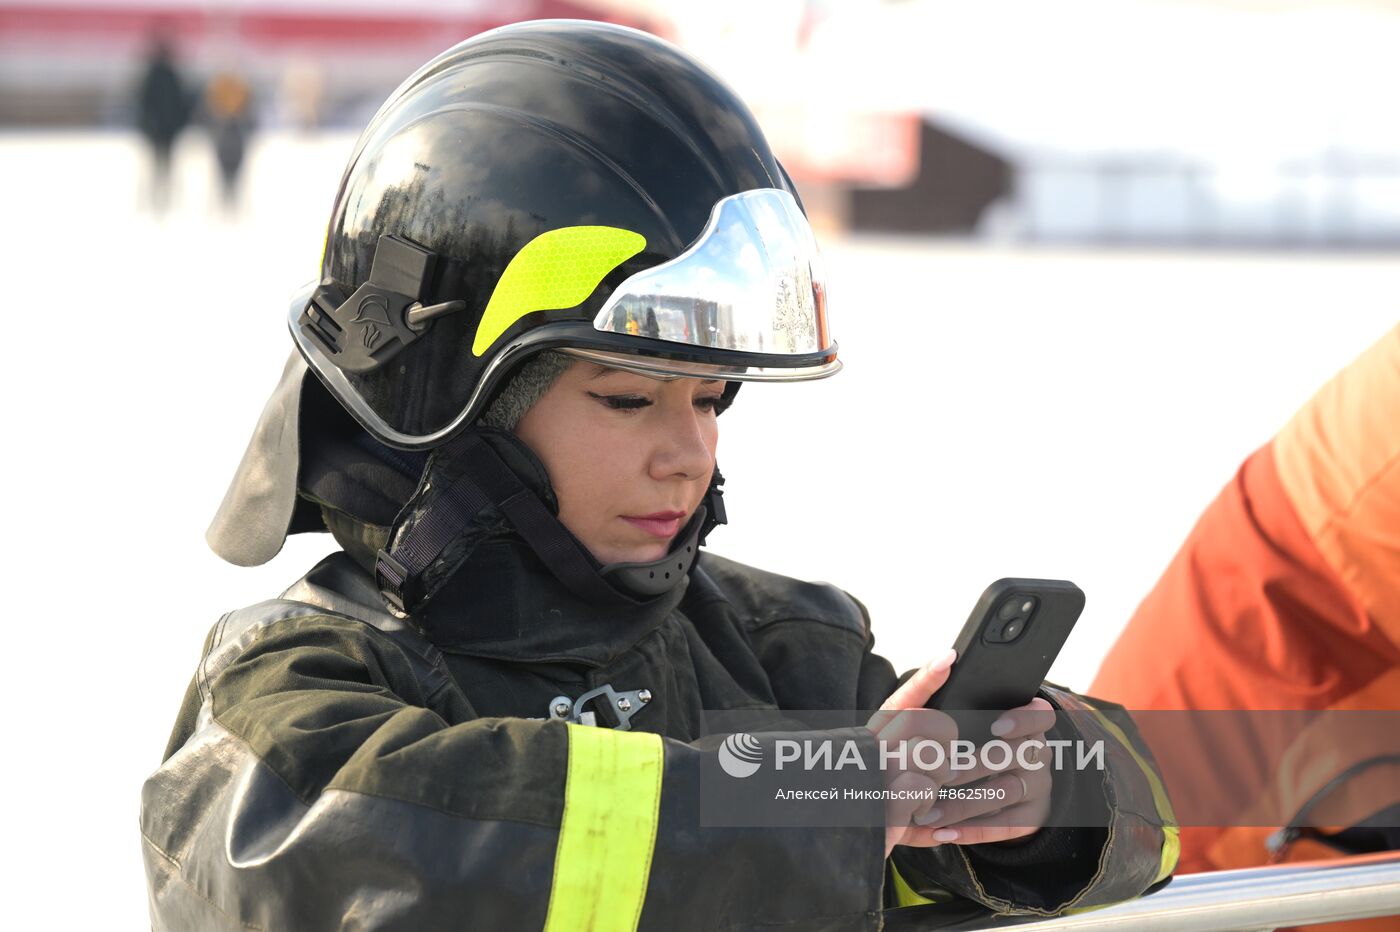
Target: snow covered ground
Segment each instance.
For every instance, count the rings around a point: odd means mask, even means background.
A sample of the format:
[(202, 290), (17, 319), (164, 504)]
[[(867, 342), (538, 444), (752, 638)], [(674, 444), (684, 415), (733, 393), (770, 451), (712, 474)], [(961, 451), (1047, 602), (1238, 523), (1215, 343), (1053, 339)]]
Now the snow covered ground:
[[(713, 550), (783, 573), (834, 582), (862, 598), (874, 616), (878, 648), (903, 670), (946, 648), (986, 583), (1005, 575), (1067, 577), (1085, 588), (1089, 606), (1052, 677), (1084, 689), (1109, 645), (1203, 508), (1249, 452), (1264, 442), (1314, 389), (1396, 321), (1400, 268), (1394, 256), (1191, 254), (1027, 250), (951, 242), (855, 239), (827, 242), (835, 330), (847, 371), (822, 384), (747, 387), (722, 422), (721, 457), (732, 524), (712, 536)], [(214, 210), (211, 160), (200, 138), (184, 145), (180, 206), (162, 223), (140, 210), (141, 151), (122, 135), (0, 135), (4, 190), (3, 263), (13, 351), (3, 371), (9, 439), (10, 769), (26, 786), (10, 790), (32, 906), (45, 925), (138, 929), (147, 926), (136, 820), (140, 782), (156, 765), (206, 631), (224, 611), (272, 596), (332, 547), (326, 536), (295, 537), (269, 566), (242, 570), (218, 562), (201, 538), (290, 347), (284, 324), (286, 294), (316, 273), (325, 221), (351, 137), (264, 137), (252, 153), (245, 212), (231, 220)]]

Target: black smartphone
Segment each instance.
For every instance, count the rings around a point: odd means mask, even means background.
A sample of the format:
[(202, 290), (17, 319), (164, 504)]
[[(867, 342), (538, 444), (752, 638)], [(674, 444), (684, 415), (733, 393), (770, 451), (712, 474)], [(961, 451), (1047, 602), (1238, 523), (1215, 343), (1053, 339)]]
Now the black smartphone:
[(991, 584), (981, 596), (953, 646), (958, 652), (947, 681), (930, 700), (927, 707), (947, 711), (958, 722), (960, 736), (981, 743), (991, 738), (990, 726), (1002, 712), (1025, 704), (1033, 699), (1084, 607), (1085, 595), (1072, 581), (1005, 577)]

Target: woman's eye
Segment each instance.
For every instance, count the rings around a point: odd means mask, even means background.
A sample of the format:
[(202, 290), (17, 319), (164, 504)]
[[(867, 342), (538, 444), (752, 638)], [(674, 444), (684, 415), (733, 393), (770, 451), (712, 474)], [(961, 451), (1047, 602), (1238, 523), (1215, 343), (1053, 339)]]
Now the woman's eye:
[(638, 395), (600, 395), (590, 392), (589, 395), (613, 410), (634, 410), (649, 406), (652, 402), (647, 397)]
[(708, 396), (698, 397), (695, 402), (696, 406), (704, 410), (712, 412), (717, 414), (724, 409), (723, 399), (723, 395)]

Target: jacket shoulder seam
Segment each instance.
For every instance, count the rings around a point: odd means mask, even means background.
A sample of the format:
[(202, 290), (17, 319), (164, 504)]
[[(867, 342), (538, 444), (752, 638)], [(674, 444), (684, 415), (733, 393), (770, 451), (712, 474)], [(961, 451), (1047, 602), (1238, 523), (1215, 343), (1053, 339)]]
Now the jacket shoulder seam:
[(234, 612), (225, 612), (216, 623), (209, 639), (209, 644), (202, 657), (197, 669), (197, 686), (202, 702), (208, 702), (212, 697), (212, 690), (208, 681), (207, 666), (209, 657), (215, 653), (221, 645), (227, 622)]
[(192, 884), (185, 875), (183, 867), (179, 860), (172, 857), (153, 841), (142, 831), (142, 840), (172, 865), (174, 869), (172, 876), (183, 887), (222, 916), (242, 928), (254, 932), (268, 932), (267, 927), (247, 922), (229, 913)]
[[(282, 602), (283, 613), (250, 622), (239, 634), (248, 636), (248, 643), (244, 645), (244, 650), (281, 625), (296, 622), (307, 622), (319, 619), (335, 623), (347, 623), (342, 627), (365, 632), (370, 639), (389, 646), (426, 664), (441, 676), (446, 677), (449, 673), (431, 649), (432, 645), (415, 632), (409, 632), (409, 637), (422, 639), (431, 650), (422, 652), (415, 650), (392, 632), (385, 631), (370, 621), (312, 604), (285, 600), (273, 600), (248, 609)], [(210, 663), (220, 650), (212, 648), (201, 661), (200, 672), (206, 683), (204, 700), (212, 699), (212, 680), (245, 651), (241, 650), (229, 656), (211, 678)], [(433, 685), (432, 693), (436, 693), (442, 684)]]
[(785, 624), (817, 624), (836, 629), (858, 637), (862, 636), (863, 632), (859, 631), (848, 624), (812, 615), (791, 615), (762, 620), (745, 617), (746, 626), (752, 630), (765, 629)]
[(177, 868), (181, 868), (181, 862), (176, 857), (172, 855), (150, 837), (143, 828), (140, 831), (143, 841), (148, 845), (165, 860)]

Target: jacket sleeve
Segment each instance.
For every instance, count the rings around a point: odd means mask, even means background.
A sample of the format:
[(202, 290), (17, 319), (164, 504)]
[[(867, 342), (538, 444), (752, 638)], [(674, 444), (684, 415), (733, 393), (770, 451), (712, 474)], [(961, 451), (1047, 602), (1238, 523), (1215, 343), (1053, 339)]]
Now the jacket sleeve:
[(1043, 828), (1028, 838), (993, 844), (913, 848), (897, 845), (890, 858), (889, 905), (905, 906), (967, 897), (1001, 914), (1053, 915), (1081, 911), (1131, 899), (1162, 887), (1171, 879), (1180, 851), (1175, 817), (1155, 764), (1125, 711), (1047, 684), (1039, 694), (1064, 713), (1049, 738), (1104, 743), (1104, 771), (1078, 770), (1070, 780), (1058, 774), (1052, 792), (1050, 823), (1058, 822), (1055, 813), (1096, 814), (1093, 825), (1065, 825)]
[[(896, 846), (889, 859), (885, 896), (886, 907), (975, 902), (995, 912), (1048, 915), (1110, 904), (1139, 896), (1169, 882), (1179, 854), (1178, 831), (1171, 806), (1152, 758), (1123, 709), (1046, 684), (1039, 693), (1058, 709), (1072, 713), (1061, 717), (1054, 738), (1104, 741), (1106, 766), (1101, 779), (1094, 773), (1072, 781), (1056, 780), (1051, 812), (1098, 812), (1098, 827), (1046, 827), (1025, 840), (983, 845), (945, 845), (934, 848)], [(866, 644), (860, 667), (859, 698), (874, 709), (915, 671), (896, 677), (891, 663), (873, 652), (874, 640), (865, 606), (853, 599), (865, 618)]]
[(225, 619), (212, 633), (164, 763), (143, 787), (141, 824), (154, 929), (334, 929), (543, 928), (548, 930), (694, 928), (877, 929), (881, 917), (882, 839), (879, 828), (717, 829), (701, 826), (696, 799), (707, 748), (649, 734), (517, 718), (476, 718), (444, 669), (427, 676), (421, 658), (379, 629), (345, 617), (289, 611), (238, 632)]

